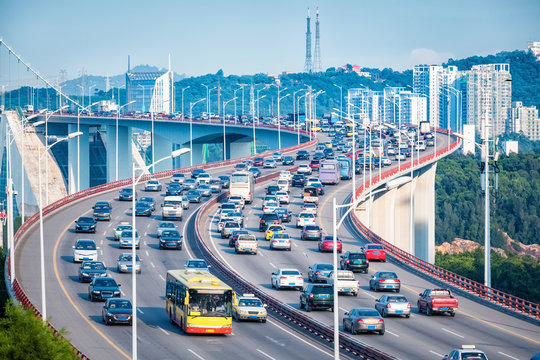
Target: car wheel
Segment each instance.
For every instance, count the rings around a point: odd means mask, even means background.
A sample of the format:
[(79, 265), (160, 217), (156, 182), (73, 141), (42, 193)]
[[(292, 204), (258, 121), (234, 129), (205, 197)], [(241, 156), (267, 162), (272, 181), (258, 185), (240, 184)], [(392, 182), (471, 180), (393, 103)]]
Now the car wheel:
[(353, 295), (353, 296), (357, 297), (358, 296), (358, 292), (354, 292)]
[(385, 310), (383, 310), (381, 314), (381, 315), (383, 318), (387, 317), (387, 311)]
[(380, 332), (379, 330), (379, 335), (384, 335), (385, 331), (386, 330), (381, 330)]
[(455, 312), (451, 312), (450, 315), (451, 317), (455, 317)]
[(330, 311), (333, 312), (334, 312), (334, 307), (332, 307), (334, 306), (330, 307)]
[(410, 318), (410, 314), (408, 314), (404, 316), (407, 318)]
[(310, 304), (308, 303), (310, 302), (306, 303), (306, 310), (307, 312), (311, 312), (312, 308)]
[(266, 323), (266, 319), (262, 319), (261, 321), (262, 323)]
[(299, 305), (300, 309), (304, 309), (304, 304), (301, 300), (300, 303), (300, 307)]
[(289, 246), (288, 251), (291, 251), (291, 248)]
[(395, 292), (400, 293), (400, 289), (399, 288), (395, 290), (397, 291)]
[(356, 335), (357, 333), (357, 331), (355, 329), (353, 324), (351, 324), (351, 328), (350, 331), (352, 335)]
[(106, 323), (105, 317), (102, 316), (102, 322), (105, 323)]
[(430, 307), (428, 306), (426, 306), (426, 314), (427, 316), (431, 316), (432, 315), (432, 311)]
[(419, 302), (417, 302), (417, 304), (418, 312), (421, 313), (423, 312), (423, 310)]
[(93, 294), (90, 294), (89, 297), (91, 302), (94, 302), (94, 298)]
[(275, 288), (274, 283), (275, 282), (271, 281), (271, 287), (274, 288)]

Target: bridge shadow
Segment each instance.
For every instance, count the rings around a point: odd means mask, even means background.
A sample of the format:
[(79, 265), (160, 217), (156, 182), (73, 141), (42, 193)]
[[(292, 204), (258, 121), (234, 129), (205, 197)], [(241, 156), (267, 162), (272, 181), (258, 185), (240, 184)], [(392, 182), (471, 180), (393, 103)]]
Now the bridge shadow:
[(67, 277), (69, 278), (69, 279), (74, 282), (84, 284), (84, 282), (79, 281), (79, 278), (77, 274), (77, 276), (73, 275), (71, 275)]
[(147, 243), (147, 247), (148, 247), (152, 249), (159, 250), (160, 248), (159, 249), (159, 244), (151, 243)]
[(61, 257), (62, 260), (67, 262), (70, 263), (74, 264), (78, 264), (73, 261), (73, 256), (69, 256), (63, 255)]

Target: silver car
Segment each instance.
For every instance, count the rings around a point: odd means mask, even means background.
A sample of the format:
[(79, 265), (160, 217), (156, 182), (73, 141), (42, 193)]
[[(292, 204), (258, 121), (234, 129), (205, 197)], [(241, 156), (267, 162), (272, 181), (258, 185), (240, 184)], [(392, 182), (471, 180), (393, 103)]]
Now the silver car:
[(164, 230), (172, 230), (177, 229), (177, 225), (174, 222), (170, 221), (161, 221), (158, 226), (157, 229), (157, 237), (159, 238)]
[(375, 301), (375, 309), (384, 317), (391, 315), (404, 316), (409, 319), (411, 306), (409, 301), (405, 297), (401, 295), (384, 295)]
[(263, 167), (266, 168), (276, 168), (277, 166), (277, 164), (275, 160), (273, 159), (266, 159), (263, 164)]
[(386, 271), (382, 271), (380, 272), (376, 272), (371, 278), (369, 282), (370, 289), (375, 291), (388, 290), (393, 291), (400, 292), (400, 281), (398, 277), (394, 272)]
[(188, 209), (189, 207), (189, 201), (187, 197), (188, 196), (183, 195), (182, 198), (182, 208), (184, 209)]
[(384, 320), (381, 316), (378, 311), (372, 308), (355, 308), (345, 313), (343, 319), (343, 331), (350, 331), (352, 335), (354, 335), (360, 332), (377, 332), (382, 336), (385, 332), (385, 325)]
[(286, 250), (291, 251), (291, 239), (289, 235), (290, 234), (280, 233), (274, 233), (271, 238), (269, 247), (271, 250), (278, 249), (282, 249)]
[(210, 197), (212, 194), (212, 190), (210, 186), (211, 185), (206, 184), (203, 184), (199, 185), (198, 189), (201, 194), (201, 196), (206, 197)]
[(119, 240), (121, 235), (122, 231), (127, 230), (131, 230), (132, 228), (132, 226), (127, 222), (121, 222), (114, 231), (114, 240)]
[(227, 221), (224, 225), (221, 231), (221, 238), (229, 238), (234, 230), (241, 230), (240, 224), (234, 221)]
[(261, 300), (255, 297), (251, 294), (244, 294), (244, 296), (238, 298), (238, 302), (237, 305), (233, 306), (233, 310), (232, 314), (234, 318), (238, 321), (243, 320), (253, 320), (262, 322), (266, 322), (267, 314), (266, 308), (266, 304), (263, 304)]
[[(119, 273), (126, 272), (131, 272), (132, 270), (133, 262), (132, 260), (133, 258), (131, 253), (123, 253), (118, 257), (117, 264), (117, 270)], [(136, 255), (135, 268), (135, 269), (137, 273), (141, 273), (141, 268), (140, 259), (138, 255)]]

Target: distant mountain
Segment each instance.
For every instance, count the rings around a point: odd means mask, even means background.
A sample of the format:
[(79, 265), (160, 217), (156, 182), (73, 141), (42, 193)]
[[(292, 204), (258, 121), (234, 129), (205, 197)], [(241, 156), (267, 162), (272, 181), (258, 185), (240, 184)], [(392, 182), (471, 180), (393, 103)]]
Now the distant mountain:
[[(84, 75), (77, 78), (65, 81), (61, 84), (63, 92), (69, 95), (75, 95), (79, 96), (82, 95), (82, 91), (81, 87), (84, 87), (84, 92), (85, 96), (88, 96), (88, 91), (91, 86), (92, 95), (93, 95), (100, 91), (105, 91), (106, 87), (106, 76)], [(125, 85), (125, 74), (109, 76), (109, 86), (112, 88), (118, 88)], [(130, 72), (150, 72), (167, 71), (167, 69), (161, 69), (157, 67), (145, 64), (147, 65), (138, 65), (132, 68)], [(174, 73), (174, 80), (179, 81), (185, 78), (185, 74)]]

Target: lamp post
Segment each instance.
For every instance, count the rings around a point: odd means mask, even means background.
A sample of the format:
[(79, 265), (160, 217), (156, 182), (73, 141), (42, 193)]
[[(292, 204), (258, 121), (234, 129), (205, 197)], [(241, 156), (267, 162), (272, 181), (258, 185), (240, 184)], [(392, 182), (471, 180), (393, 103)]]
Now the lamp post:
[(236, 101), (237, 98), (236, 97), (232, 99), (227, 101), (224, 101), (223, 104), (223, 160), (226, 160), (226, 153), (227, 155), (226, 146), (226, 142), (225, 123), (225, 114), (226, 106), (229, 102), (234, 101)]
[(148, 170), (155, 165), (166, 160), (175, 158), (190, 151), (188, 148), (182, 148), (172, 152), (170, 155), (160, 159), (144, 168), (141, 174), (136, 180), (135, 177), (135, 163), (132, 164), (132, 245), (132, 298), (133, 302), (132, 311), (132, 359), (137, 360), (137, 300), (136, 293), (137, 295), (136, 280), (136, 248), (135, 243), (137, 230), (136, 229), (135, 202), (136, 195), (135, 188), (138, 183)]
[(277, 111), (278, 131), (278, 146), (280, 150), (281, 148), (281, 142), (280, 123), (281, 123), (280, 118), (280, 101), (286, 97), (290, 95), (291, 94), (287, 94), (282, 97), (280, 97), (280, 92), (286, 90), (286, 88), (280, 90), (279, 85), (272, 85), (277, 87)]
[[(48, 145), (48, 121), (50, 118), (54, 113), (59, 111), (61, 113), (63, 109), (68, 108), (68, 104), (54, 111), (50, 112), (47, 111), (45, 114), (45, 144)], [(46, 191), (45, 189), (46, 195), (45, 201), (46, 207), (49, 203), (48, 191), (49, 177), (49, 168), (48, 161), (46, 161)]]
[(84, 94), (85, 94), (84, 90), (84, 86), (79, 84), (77, 85), (80, 89), (81, 87), (82, 94), (82, 98), (81, 103), (83, 104), (81, 104), (84, 108)]
[[(235, 125), (237, 122), (237, 103), (236, 98), (237, 100), (236, 92), (240, 90), (244, 91), (243, 90), (243, 86), (242, 84), (239, 88), (233, 91), (233, 97), (235, 98), (234, 103), (234, 111)], [(243, 111), (243, 108), (242, 109)]]
[(209, 117), (209, 102), (210, 104), (209, 99), (209, 86), (204, 84), (200, 84), (206, 88), (206, 93), (207, 93), (206, 97), (207, 103), (207, 107), (206, 105), (207, 110), (206, 112)]
[[(76, 192), (80, 192), (80, 140), (78, 135), (77, 140), (77, 188)], [(91, 104), (86, 107), (81, 107), (78, 109), (77, 124), (77, 132), (80, 132), (80, 115), (84, 110), (88, 110), (93, 106), (99, 103), (100, 102), (96, 102)]]
[[(336, 85), (338, 84), (332, 84), (335, 86), (339, 88), (340, 90), (340, 120), (342, 119), (341, 114), (343, 113), (342, 104), (343, 97), (342, 94), (342, 86)], [(349, 99), (349, 97), (347, 98)], [(349, 102), (349, 100), (347, 101)]]
[[(214, 88), (209, 89), (208, 105), (209, 111), (208, 115), (209, 117), (209, 121), (212, 122), (211, 109), (211, 93), (213, 90), (217, 90), (217, 87), (212, 87)], [(218, 105), (219, 107), (219, 104)]]
[[(255, 122), (253, 118), (252, 124), (253, 136), (253, 140), (254, 154), (258, 153), (257, 152), (256, 143), (256, 139)], [(258, 122), (258, 108), (259, 100), (267, 96), (265, 95), (258, 97), (255, 101), (257, 104), (257, 124)]]
[(147, 113), (145, 105), (145, 88), (150, 87), (152, 86), (147, 86), (139, 84), (138, 83), (138, 87), (141, 87), (143, 89), (143, 93), (142, 108), (144, 114), (146, 114)]
[(193, 119), (192, 112), (193, 106), (194, 106), (198, 103), (206, 100), (207, 99), (203, 98), (195, 102), (190, 102), (190, 166), (193, 166), (193, 153), (192, 142), (193, 138), (192, 127), (192, 123)]
[(185, 117), (184, 114), (184, 91), (190, 88), (190, 86), (186, 86), (188, 87), (182, 88), (182, 93), (181, 91), (182, 97), (182, 119), (183, 121)]
[[(299, 115), (296, 118), (296, 125), (295, 123), (297, 134), (297, 143), (299, 146), (300, 142), (299, 129), (300, 129), (299, 120)], [(300, 99), (304, 98), (305, 97), (307, 93), (302, 95), (297, 98), (297, 107), (296, 107), (299, 114), (299, 106)], [(305, 115), (306, 117), (306, 114)]]
[(89, 86), (88, 92), (89, 96), (89, 103), (93, 102), (92, 101), (92, 94), (91, 92), (92, 88), (96, 87), (95, 83), (94, 85)]
[(10, 261), (10, 283), (12, 287), (15, 275), (15, 268), (14, 245), (14, 241), (13, 237), (14, 233), (13, 208), (13, 184), (12, 177), (11, 154), (11, 145), (15, 138), (10, 139), (10, 133), (9, 126), (6, 122), (6, 181), (7, 219), (7, 232), (8, 230), (7, 238), (9, 251)]
[(40, 244), (41, 278), (42, 314), (42, 318), (45, 323), (47, 321), (46, 298), (45, 275), (44, 243), (43, 226), (43, 212), (42, 191), (41, 160), (44, 154), (51, 148), (55, 145), (63, 141), (78, 137), (82, 135), (82, 132), (76, 131), (78, 132), (69, 133), (67, 137), (58, 139), (58, 140), (50, 145), (46, 145), (42, 152), (38, 155), (39, 191), (39, 204), (40, 234)]
[(115, 143), (115, 181), (118, 181), (118, 140), (119, 142), (118, 135), (119, 117), (120, 111), (121, 109), (137, 101), (133, 100), (122, 106), (119, 106), (117, 110), (116, 122)]

